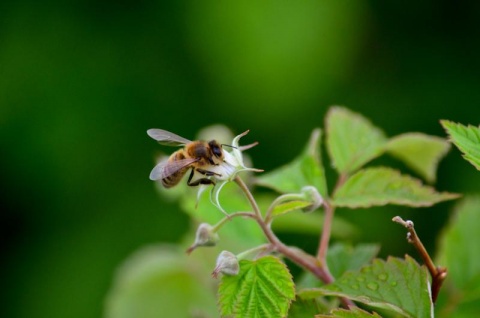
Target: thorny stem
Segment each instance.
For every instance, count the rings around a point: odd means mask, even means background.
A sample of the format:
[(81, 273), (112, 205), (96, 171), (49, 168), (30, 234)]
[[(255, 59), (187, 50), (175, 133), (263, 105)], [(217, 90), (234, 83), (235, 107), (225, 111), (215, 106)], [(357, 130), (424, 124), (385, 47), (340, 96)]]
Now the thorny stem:
[(431, 291), (433, 304), (436, 300), (441, 287), (447, 275), (447, 269), (443, 267), (439, 267), (435, 266), (435, 265), (420, 239), (416, 233), (413, 222), (409, 220), (405, 221), (401, 217), (397, 216), (391, 220), (402, 225), (408, 230), (407, 239), (409, 243), (413, 244), (419, 253), (430, 273), (432, 278), (432, 284)]
[[(239, 176), (236, 176), (234, 180), (239, 186), (245, 194), (251, 205), (256, 217), (255, 218), (274, 250), (275, 250), (282, 254), (298, 265), (308, 270), (318, 278), (327, 284), (331, 283), (335, 280), (326, 267), (326, 262), (321, 262), (317, 259), (299, 249), (290, 247), (281, 242), (271, 229), (270, 224), (265, 222), (263, 218), (257, 203), (250, 191), (243, 181)], [(344, 298), (340, 298), (345, 307), (356, 306), (351, 300)]]

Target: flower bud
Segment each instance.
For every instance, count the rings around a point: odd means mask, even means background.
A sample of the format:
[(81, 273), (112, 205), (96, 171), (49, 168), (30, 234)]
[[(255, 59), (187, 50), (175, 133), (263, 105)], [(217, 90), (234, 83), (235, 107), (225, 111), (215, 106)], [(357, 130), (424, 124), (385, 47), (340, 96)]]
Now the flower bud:
[(217, 258), (216, 266), (213, 272), (212, 273), (212, 277), (217, 278), (219, 273), (232, 276), (237, 275), (239, 272), (239, 263), (237, 257), (232, 253), (228, 251), (222, 251)]
[(310, 212), (315, 210), (319, 208), (324, 202), (323, 198), (319, 192), (318, 191), (316, 187), (312, 186), (305, 186), (301, 190), (307, 200), (311, 202), (312, 204), (308, 206), (303, 209), (304, 212)]
[(219, 241), (219, 237), (217, 233), (213, 231), (215, 230), (214, 229), (210, 224), (206, 223), (201, 223), (198, 228), (196, 234), (195, 242), (194, 243), (187, 251), (187, 253), (191, 253), (192, 251), (198, 247), (203, 246), (215, 246), (218, 241)]

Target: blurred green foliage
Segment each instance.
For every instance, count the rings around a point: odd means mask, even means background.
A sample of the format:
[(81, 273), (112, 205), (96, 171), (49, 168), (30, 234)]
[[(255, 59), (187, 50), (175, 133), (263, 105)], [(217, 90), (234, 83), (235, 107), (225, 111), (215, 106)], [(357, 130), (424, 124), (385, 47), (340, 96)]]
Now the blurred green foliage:
[[(478, 1), (429, 1), (418, 3), (349, 0), (284, 3), (247, 1), (234, 3), (186, 1), (18, 1), (4, 0), (0, 4), (0, 163), (3, 167), (1, 180), (2, 288), (1, 317), (98, 317), (102, 314), (104, 297), (119, 263), (144, 244), (179, 240), (190, 224), (177, 205), (160, 199), (148, 177), (159, 147), (144, 133), (149, 128), (164, 128), (191, 139), (202, 126), (220, 122), (231, 127), (236, 134), (250, 128), (249, 138), (260, 141), (260, 145), (250, 151), (256, 167), (270, 170), (292, 160), (301, 150), (313, 128), (321, 126), (327, 108), (333, 104), (345, 105), (369, 118), (390, 136), (413, 130), (444, 137), (438, 119), (446, 119), (476, 125), (480, 123), (479, 33), (480, 5)], [(358, 239), (382, 243), (382, 254), (415, 254), (404, 240), (404, 231), (389, 221), (396, 214), (413, 219), (428, 248), (435, 248), (435, 235), (444, 224), (451, 204), (447, 203), (418, 212), (396, 207), (352, 212), (339, 210), (339, 215), (367, 228)], [(455, 192), (479, 191), (480, 177), (454, 150), (440, 166), (437, 189)], [(304, 248), (315, 248), (316, 240), (301, 239)], [(334, 176), (333, 168), (325, 172)]]

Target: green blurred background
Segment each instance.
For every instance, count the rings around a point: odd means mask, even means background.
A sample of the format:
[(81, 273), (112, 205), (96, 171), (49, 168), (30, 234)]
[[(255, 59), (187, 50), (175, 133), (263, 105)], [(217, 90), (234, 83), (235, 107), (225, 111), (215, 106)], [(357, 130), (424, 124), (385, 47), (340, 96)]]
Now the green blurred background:
[[(0, 131), (2, 268), (0, 317), (98, 317), (102, 315), (104, 297), (111, 283), (116, 266), (135, 250), (149, 243), (178, 241), (189, 227), (189, 221), (175, 204), (162, 201), (148, 177), (155, 153), (161, 149), (144, 132), (149, 128), (164, 128), (191, 139), (202, 126), (217, 123), (227, 124), (236, 134), (250, 128), (249, 141), (258, 140), (261, 145), (250, 151), (256, 167), (270, 170), (293, 159), (303, 147), (312, 129), (324, 126), (323, 118), (330, 104), (344, 105), (367, 116), (390, 136), (414, 130), (445, 137), (438, 120), (445, 119), (478, 125), (480, 121), (480, 1), (424, 1), (420, 2), (343, 0), (337, 1), (244, 1), (232, 3), (212, 1), (5, 1), (0, 2)], [(435, 249), (435, 236), (446, 221), (452, 203), (445, 203), (418, 211), (402, 208), (378, 208), (367, 211), (339, 211), (340, 215), (366, 229), (357, 240), (383, 243), (382, 255), (416, 253), (405, 243), (403, 230), (389, 221), (396, 214), (413, 218), (429, 249)], [(454, 149), (440, 166), (438, 189), (462, 192), (479, 191), (480, 175)], [(330, 182), (335, 173), (328, 167)]]

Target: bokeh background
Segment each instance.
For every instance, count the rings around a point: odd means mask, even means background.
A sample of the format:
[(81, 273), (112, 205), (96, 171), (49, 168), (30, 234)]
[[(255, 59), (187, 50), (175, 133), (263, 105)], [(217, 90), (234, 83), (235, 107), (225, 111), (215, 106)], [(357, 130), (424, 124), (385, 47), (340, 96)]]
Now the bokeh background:
[[(324, 126), (323, 118), (330, 105), (344, 105), (368, 117), (390, 136), (410, 131), (418, 131), (445, 137), (438, 119), (448, 119), (478, 126), (480, 121), (480, 1), (429, 0), (420, 2), (343, 0), (337, 1), (239, 1), (232, 3), (216, 1), (19, 1), (5, 0), (0, 3), (0, 100), (1, 230), (2, 252), (0, 317), (98, 317), (102, 315), (104, 298), (112, 282), (114, 270), (126, 257), (145, 244), (178, 241), (189, 227), (189, 221), (176, 204), (162, 201), (148, 177), (159, 146), (144, 133), (149, 128), (165, 128), (191, 139), (204, 126), (221, 122), (237, 133), (250, 129), (250, 139), (262, 143), (250, 152), (256, 166), (269, 170), (288, 162), (302, 149), (312, 129)], [(413, 218), (429, 249), (435, 250), (435, 238), (447, 219), (452, 203), (443, 203), (429, 209), (381, 208), (362, 211), (339, 211), (340, 215), (363, 229), (358, 241), (379, 242), (383, 245), (381, 255), (415, 253), (404, 241), (404, 230), (388, 221), (397, 214)], [(463, 193), (479, 191), (480, 175), (454, 149), (440, 165), (437, 189)], [(327, 168), (331, 181), (335, 173)]]

